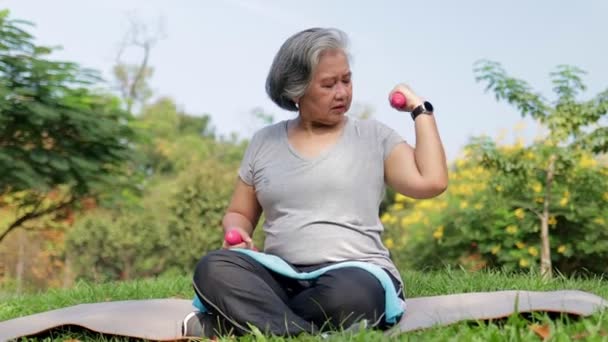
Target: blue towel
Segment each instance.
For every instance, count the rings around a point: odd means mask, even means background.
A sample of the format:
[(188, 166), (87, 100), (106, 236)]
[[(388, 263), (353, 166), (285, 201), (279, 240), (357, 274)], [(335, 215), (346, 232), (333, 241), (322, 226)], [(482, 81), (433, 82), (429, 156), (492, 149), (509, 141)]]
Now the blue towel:
[[(321, 268), (311, 272), (297, 272), (292, 267), (279, 257), (272, 255), (245, 249), (231, 249), (247, 255), (251, 257), (264, 266), (269, 269), (284, 276), (300, 280), (308, 280), (317, 278), (326, 272), (335, 269), (347, 267), (357, 267), (366, 270), (375, 276), (381, 283), (385, 291), (385, 321), (390, 324), (394, 324), (400, 319), (404, 312), (404, 303), (398, 296), (392, 281), (388, 274), (381, 268), (375, 265), (363, 262), (351, 261), (343, 262)], [(206, 312), (206, 309), (197, 296), (194, 296), (193, 305), (202, 312)]]

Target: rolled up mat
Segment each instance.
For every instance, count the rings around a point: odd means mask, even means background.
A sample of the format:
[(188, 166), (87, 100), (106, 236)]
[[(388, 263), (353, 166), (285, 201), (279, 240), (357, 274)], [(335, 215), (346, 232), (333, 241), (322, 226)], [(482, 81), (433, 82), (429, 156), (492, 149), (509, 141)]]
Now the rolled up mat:
[[(8, 340), (40, 333), (61, 326), (75, 325), (103, 334), (123, 336), (152, 340), (174, 340), (181, 339), (181, 321), (193, 308), (191, 300), (169, 299), (152, 299), (83, 304), (0, 322), (0, 341)], [(608, 301), (591, 293), (579, 291), (566, 290), (545, 292), (525, 291), (503, 291), (468, 293), (406, 299), (407, 311), (399, 323), (386, 333), (391, 335), (468, 320), (483, 320), (507, 317), (516, 312), (558, 312), (583, 316), (608, 308)]]
[(393, 335), (409, 331), (451, 324), (461, 321), (474, 320), (472, 321), (505, 318), (515, 313), (544, 312), (552, 312), (586, 316), (608, 308), (608, 301), (596, 295), (582, 291), (570, 290), (542, 292), (530, 291), (513, 291), (480, 292), (456, 294), (427, 297), (411, 298), (406, 300), (407, 311), (398, 324), (386, 333)]

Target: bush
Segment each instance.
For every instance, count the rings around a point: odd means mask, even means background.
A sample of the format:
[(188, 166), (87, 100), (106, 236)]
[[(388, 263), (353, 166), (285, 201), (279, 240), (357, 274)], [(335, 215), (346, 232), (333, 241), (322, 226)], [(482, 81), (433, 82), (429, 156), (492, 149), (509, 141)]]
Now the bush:
[[(387, 227), (386, 245), (390, 248), (396, 262), (404, 266), (419, 268), (438, 267), (446, 264), (463, 266), (469, 269), (477, 269), (485, 267), (499, 267), (511, 270), (519, 270), (537, 267), (540, 259), (539, 216), (545, 202), (542, 175), (524, 178), (494, 172), (474, 150), (476, 146), (471, 144), (465, 157), (456, 161), (451, 169), (449, 189), (439, 197), (430, 200), (414, 201), (398, 194), (394, 203), (382, 217), (382, 221)], [(585, 270), (595, 273), (608, 273), (608, 266), (605, 262), (608, 257), (608, 177), (608, 168), (588, 154), (571, 151), (571, 162), (561, 177), (562, 182), (552, 185), (549, 220), (552, 260), (556, 268), (565, 274)], [(520, 145), (498, 147), (497, 153), (511, 154), (514, 159), (539, 158), (539, 153), (531, 153), (537, 146), (526, 148)]]
[(128, 211), (118, 215), (101, 210), (89, 214), (78, 221), (68, 235), (67, 240), (67, 257), (71, 262), (74, 273), (78, 278), (97, 281), (123, 280), (156, 275), (160, 273), (165, 269), (168, 262), (170, 248), (166, 228), (145, 211)]
[(167, 180), (151, 188), (148, 193), (152, 198), (143, 200), (139, 207), (131, 207), (115, 212), (99, 210), (91, 213), (79, 220), (68, 236), (68, 251), (77, 277), (101, 281), (113, 279), (127, 279), (157, 275), (168, 272), (172, 274), (190, 274), (199, 258), (209, 251), (220, 248), (223, 238), (221, 221), (229, 202), (237, 176), (235, 167), (223, 164), (213, 159), (191, 165), (181, 173), (176, 180)]

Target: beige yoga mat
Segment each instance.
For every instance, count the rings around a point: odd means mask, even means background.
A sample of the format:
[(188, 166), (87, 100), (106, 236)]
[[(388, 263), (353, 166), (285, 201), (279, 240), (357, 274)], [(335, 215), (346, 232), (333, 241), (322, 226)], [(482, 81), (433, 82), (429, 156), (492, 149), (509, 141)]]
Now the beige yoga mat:
[[(83, 304), (0, 322), (0, 341), (3, 341), (36, 334), (58, 327), (71, 325), (110, 335), (126, 336), (151, 340), (174, 340), (181, 339), (181, 320), (194, 309), (190, 300), (170, 299), (152, 299)], [(583, 316), (608, 308), (608, 301), (591, 293), (567, 290), (546, 292), (516, 291), (478, 292), (427, 297), (411, 298), (406, 300), (406, 312), (399, 324), (386, 333), (391, 335), (468, 320), (482, 320), (507, 317), (515, 312), (560, 312)]]

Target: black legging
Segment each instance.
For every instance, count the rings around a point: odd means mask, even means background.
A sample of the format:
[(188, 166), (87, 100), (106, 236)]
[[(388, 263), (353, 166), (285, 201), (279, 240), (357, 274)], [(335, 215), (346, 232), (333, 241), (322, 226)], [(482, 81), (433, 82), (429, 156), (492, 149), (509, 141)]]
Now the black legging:
[[(222, 318), (221, 329), (233, 329), (233, 333), (242, 334), (251, 333), (247, 323), (254, 325), (263, 332), (278, 335), (297, 335), (303, 332), (314, 333), (319, 331), (347, 327), (361, 319), (367, 319), (380, 328), (388, 328), (384, 321), (385, 303), (384, 289), (375, 276), (361, 268), (347, 267), (328, 271), (315, 280), (301, 281), (285, 277), (269, 270), (249, 256), (238, 252), (227, 250), (213, 251), (201, 259), (196, 268), (194, 275), (194, 288), (198, 297), (210, 312)], [(292, 266), (295, 270), (309, 272), (330, 264), (300, 267)], [(402, 299), (403, 295), (398, 281), (388, 273)]]

